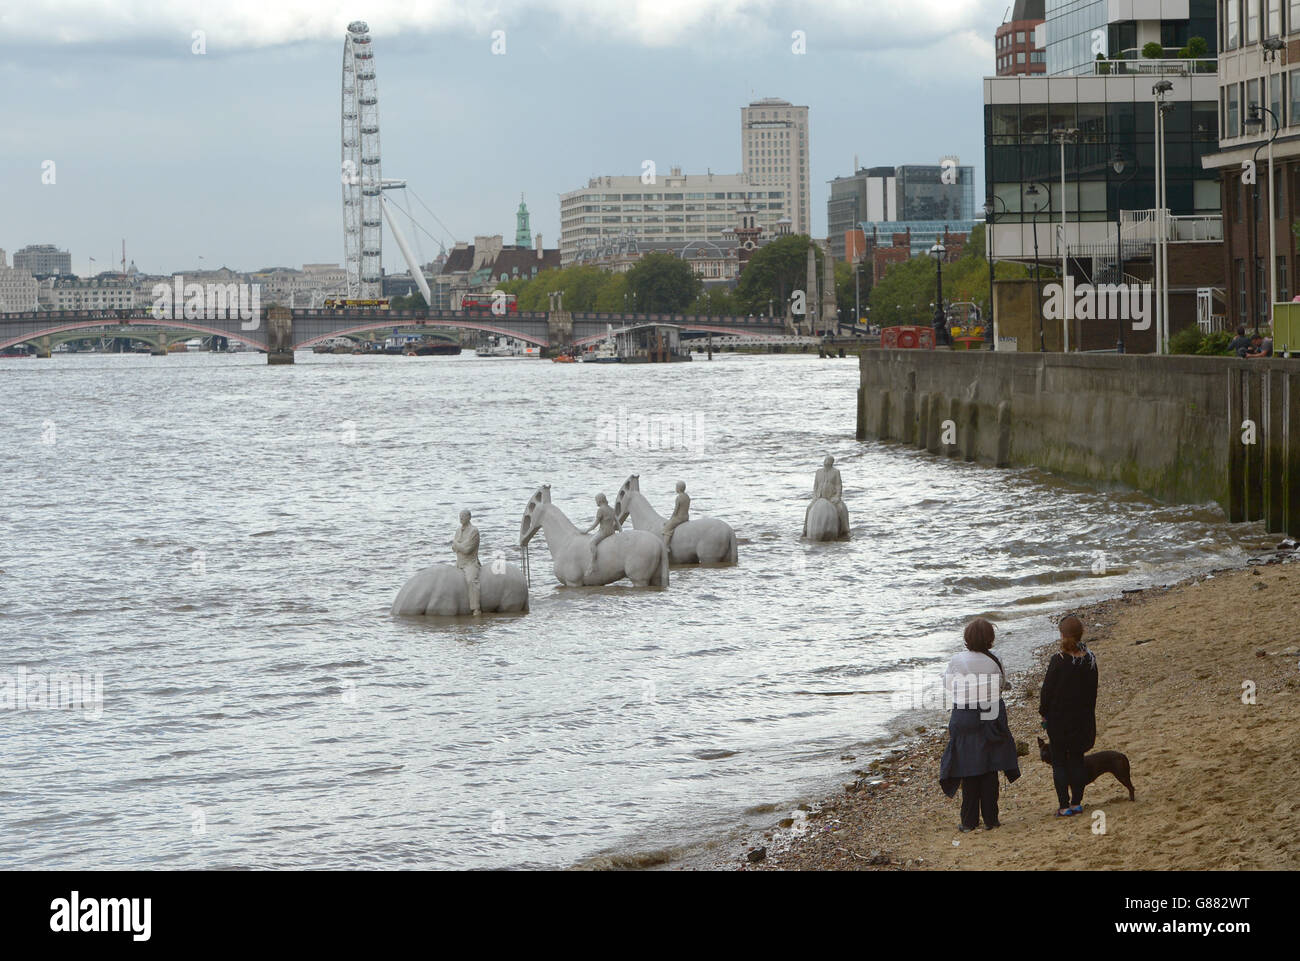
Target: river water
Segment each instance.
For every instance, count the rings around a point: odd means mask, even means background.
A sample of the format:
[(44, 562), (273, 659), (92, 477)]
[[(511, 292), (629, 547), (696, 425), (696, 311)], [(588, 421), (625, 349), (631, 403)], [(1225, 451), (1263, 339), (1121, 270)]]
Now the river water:
[[(1217, 508), (1167, 507), (1131, 493), (1099, 493), (1031, 471), (990, 469), (853, 438), (857, 363), (804, 356), (726, 356), (676, 366), (562, 365), (527, 359), (479, 359), (467, 352), (457, 359), (299, 355), (296, 366), (268, 368), (262, 355), (71, 355), (0, 362), (0, 427), (7, 444), (0, 471), (0, 866), (55, 868), (529, 867), (626, 862), (686, 846), (826, 786), (849, 766), (840, 756), (887, 739), (919, 676), (939, 672), (969, 617), (985, 613), (1002, 623), (999, 646), (1012, 661), (1046, 636), (1044, 616), (1091, 596), (1239, 562), (1266, 539), (1257, 525), (1227, 525)], [(581, 528), (592, 521), (594, 493), (613, 495), (630, 473), (662, 514), (670, 512), (674, 481), (686, 480), (696, 514), (727, 519), (741, 538), (736, 569), (674, 569), (669, 590), (558, 588), (541, 534), (531, 547), (532, 613), (471, 623), (392, 619), (387, 609), (404, 579), (427, 563), (449, 560), (458, 510), (473, 510), (486, 561), (500, 554), (513, 564), (523, 507), (540, 484)], [(842, 469), (853, 534), (850, 542), (807, 546), (798, 538), (814, 472), (828, 452)], [(55, 673), (88, 677), (82, 700), (60, 708), (39, 694)]]

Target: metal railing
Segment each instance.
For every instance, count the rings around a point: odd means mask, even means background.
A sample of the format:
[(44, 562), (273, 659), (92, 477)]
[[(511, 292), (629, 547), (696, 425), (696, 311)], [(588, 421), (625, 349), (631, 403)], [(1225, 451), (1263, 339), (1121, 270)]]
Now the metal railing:
[(1213, 74), (1217, 72), (1217, 59), (1158, 59), (1134, 58), (1123, 59), (1098, 60), (1093, 62), (1094, 75), (1170, 75)]
[[(1222, 216), (1218, 214), (1170, 216), (1166, 213), (1164, 219), (1167, 240), (1172, 243), (1204, 242), (1223, 241)], [(1129, 243), (1144, 245), (1154, 244), (1161, 236), (1160, 211), (1154, 210), (1121, 211), (1121, 229), (1127, 251)]]

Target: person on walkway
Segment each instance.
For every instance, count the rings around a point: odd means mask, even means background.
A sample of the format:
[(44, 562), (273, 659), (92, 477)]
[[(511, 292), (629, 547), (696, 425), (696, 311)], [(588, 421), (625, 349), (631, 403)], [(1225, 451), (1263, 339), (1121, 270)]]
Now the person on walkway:
[(979, 826), (981, 814), (986, 830), (1000, 826), (998, 810), (998, 771), (1004, 772), (1009, 784), (1020, 777), (1016, 746), (1008, 725), (1006, 707), (1000, 693), (1005, 680), (1002, 663), (991, 651), (995, 636), (994, 626), (985, 618), (977, 618), (967, 625), (964, 632), (965, 650), (953, 656), (944, 675), (945, 692), (953, 704), (948, 727), (949, 737), (940, 765), (940, 787), (950, 799), (961, 788), (961, 832), (970, 831)]
[(1065, 817), (1083, 813), (1082, 800), (1086, 779), (1084, 754), (1094, 746), (1096, 735), (1095, 707), (1098, 689), (1097, 659), (1082, 641), (1083, 626), (1078, 617), (1068, 616), (1059, 623), (1060, 649), (1049, 661), (1039, 698), (1039, 709), (1051, 746), (1053, 777), (1059, 804), (1056, 816)]

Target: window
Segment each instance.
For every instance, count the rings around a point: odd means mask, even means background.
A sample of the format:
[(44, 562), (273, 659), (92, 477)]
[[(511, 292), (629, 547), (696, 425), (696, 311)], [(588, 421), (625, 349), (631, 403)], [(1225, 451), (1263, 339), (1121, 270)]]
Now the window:
[(1276, 278), (1278, 302), (1281, 303), (1290, 301), (1290, 294), (1288, 284), (1287, 265), (1287, 261), (1285, 257), (1278, 257), (1276, 264)]
[(1226, 101), (1224, 138), (1229, 139), (1240, 136), (1240, 90), (1239, 85), (1234, 83), (1225, 88)]
[(1025, 32), (1021, 31), (1017, 31), (1015, 37), (1016, 37), (1015, 42), (1018, 44), (1025, 44)]
[(1242, 327), (1248, 323), (1248, 301), (1246, 283), (1246, 274), (1245, 261), (1237, 258), (1235, 262), (1237, 279), (1239, 320)]
[(1280, 36), (1282, 32), (1281, 25), (1281, 19), (1282, 15), (1281, 10), (1282, 0), (1266, 0), (1266, 37), (1275, 37)]
[(1289, 0), (1289, 8), (1286, 22), (1291, 33), (1293, 33), (1300, 29), (1300, 0)]
[[(1224, 23), (1225, 49), (1236, 49), (1240, 43), (1240, 0), (1226, 0), (1225, 8), (1226, 13), (1223, 19)], [(1295, 0), (1299, 5), (1300, 0)]]
[(1259, 32), (1260, 24), (1260, 6), (1261, 0), (1244, 0), (1246, 9), (1245, 43), (1256, 43), (1260, 38)]
[(1289, 124), (1294, 125), (1300, 122), (1300, 70), (1290, 72), (1290, 106), (1288, 112)]
[(1026, 56), (1024, 52), (1018, 52), (1016, 55), (1016, 62), (1018, 65), (1026, 63)]
[(1269, 90), (1269, 106), (1273, 113), (1272, 117), (1265, 118), (1270, 134), (1275, 123), (1279, 127), (1284, 125), (1282, 101), (1282, 79), (1280, 74), (1275, 74), (1270, 77), (1268, 82)]
[(1267, 317), (1268, 309), (1268, 281), (1264, 258), (1258, 256), (1255, 261), (1256, 267), (1256, 312), (1261, 319)]

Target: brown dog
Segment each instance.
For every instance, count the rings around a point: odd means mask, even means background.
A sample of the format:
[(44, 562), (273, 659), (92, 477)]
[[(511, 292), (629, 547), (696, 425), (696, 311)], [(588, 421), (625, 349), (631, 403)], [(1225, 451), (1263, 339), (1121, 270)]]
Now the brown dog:
[[(1128, 790), (1131, 801), (1135, 800), (1135, 793), (1130, 777), (1130, 767), (1129, 760), (1125, 754), (1115, 751), (1101, 751), (1085, 754), (1084, 759), (1086, 780), (1084, 784), (1091, 784), (1104, 773), (1109, 772)], [(1052, 759), (1050, 744), (1041, 738), (1037, 738), (1040, 751), (1040, 759), (1050, 765)]]

